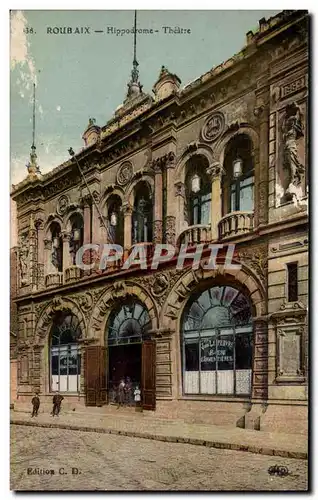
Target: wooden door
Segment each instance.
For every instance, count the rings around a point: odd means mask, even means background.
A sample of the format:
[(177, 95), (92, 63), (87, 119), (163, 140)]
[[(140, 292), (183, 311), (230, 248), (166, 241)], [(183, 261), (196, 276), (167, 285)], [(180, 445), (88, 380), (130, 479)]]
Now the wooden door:
[(146, 410), (155, 410), (156, 404), (156, 340), (147, 340), (142, 343), (142, 394), (143, 408)]
[(85, 352), (85, 382), (86, 406), (100, 406), (107, 402), (107, 348), (100, 346), (87, 346)]

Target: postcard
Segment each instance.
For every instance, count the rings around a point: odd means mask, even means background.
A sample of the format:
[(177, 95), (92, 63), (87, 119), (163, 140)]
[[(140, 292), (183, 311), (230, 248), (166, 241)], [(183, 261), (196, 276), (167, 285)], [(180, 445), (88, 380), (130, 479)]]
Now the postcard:
[(268, 11), (96, 10), (14, 10), (10, 12), (10, 91), (11, 126), (10, 371), (11, 491), (308, 491), (308, 282), (309, 42), (310, 14), (303, 10)]

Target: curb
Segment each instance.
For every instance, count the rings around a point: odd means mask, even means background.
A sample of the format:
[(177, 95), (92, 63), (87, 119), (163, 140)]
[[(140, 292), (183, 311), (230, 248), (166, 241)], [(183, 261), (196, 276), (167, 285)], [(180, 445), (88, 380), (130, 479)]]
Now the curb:
[(158, 435), (152, 434), (145, 432), (128, 431), (98, 427), (91, 427), (76, 425), (72, 425), (60, 423), (46, 423), (32, 422), (20, 420), (14, 420), (10, 419), (10, 424), (24, 426), (48, 428), (58, 428), (68, 430), (118, 435), (160, 441), (198, 445), (215, 448), (232, 450), (237, 451), (243, 451), (258, 454), (274, 456), (278, 456), (286, 458), (290, 458), (308, 460), (308, 452), (291, 451), (268, 448), (264, 448), (252, 445), (242, 445), (238, 444), (192, 438)]

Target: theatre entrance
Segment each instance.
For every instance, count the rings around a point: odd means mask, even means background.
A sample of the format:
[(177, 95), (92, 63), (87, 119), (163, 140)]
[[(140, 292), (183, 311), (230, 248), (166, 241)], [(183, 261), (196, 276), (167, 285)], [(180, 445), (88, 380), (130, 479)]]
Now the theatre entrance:
[(141, 388), (142, 356), (142, 345), (140, 341), (139, 343), (125, 344), (110, 346), (108, 350), (109, 354), (108, 384), (109, 392), (109, 403), (120, 403), (118, 396), (119, 392), (118, 389), (121, 382), (125, 382), (124, 397), (125, 395), (123, 403), (130, 406), (134, 405), (134, 392)]
[[(100, 406), (106, 403), (121, 403), (132, 406), (135, 404), (135, 391), (141, 390), (141, 403), (144, 409), (155, 410), (156, 394), (155, 380), (156, 366), (156, 343), (149, 334), (151, 327), (151, 321), (146, 307), (141, 303), (130, 300), (121, 304), (110, 314), (105, 333), (105, 347), (99, 346), (90, 346), (86, 348), (85, 366), (86, 392), (86, 406)], [(119, 396), (119, 384), (124, 384), (124, 395)]]

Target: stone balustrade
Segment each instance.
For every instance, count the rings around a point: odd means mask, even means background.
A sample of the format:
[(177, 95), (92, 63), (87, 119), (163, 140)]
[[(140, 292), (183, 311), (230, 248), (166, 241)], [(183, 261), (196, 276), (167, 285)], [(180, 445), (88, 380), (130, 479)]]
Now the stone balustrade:
[(48, 289), (50, 287), (55, 287), (59, 286), (63, 284), (63, 273), (59, 272), (55, 273), (49, 274), (45, 277), (45, 285)]
[(75, 265), (73, 265), (65, 270), (64, 279), (64, 284), (76, 281), (81, 278), (82, 278), (83, 274), (83, 270), (77, 266)]
[(192, 245), (200, 243), (207, 243), (211, 242), (211, 228), (210, 224), (208, 225), (199, 224), (190, 226), (179, 235), (178, 240), (178, 246), (182, 245), (180, 244)]
[(250, 211), (235, 211), (228, 214), (221, 219), (218, 225), (219, 236), (219, 240), (226, 238), (244, 235), (254, 229), (254, 212)]

